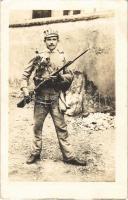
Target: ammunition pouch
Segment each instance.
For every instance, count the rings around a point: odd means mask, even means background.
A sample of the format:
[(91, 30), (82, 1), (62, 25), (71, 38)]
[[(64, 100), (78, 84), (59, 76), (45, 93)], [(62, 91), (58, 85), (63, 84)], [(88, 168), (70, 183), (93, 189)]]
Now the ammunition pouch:
[[(56, 92), (57, 91), (61, 91), (60, 90), (64, 92), (66, 92), (69, 88), (70, 87), (72, 82), (70, 82), (66, 80), (65, 80), (60, 76), (58, 76), (55, 78), (50, 77), (43, 85), (42, 88), (54, 88)], [(43, 81), (45, 81), (45, 79), (37, 77), (35, 77), (33, 78), (35, 86), (37, 86)]]
[(54, 89), (57, 90), (62, 90), (60, 91), (66, 92), (68, 90), (71, 85), (72, 84), (64, 80), (63, 81), (55, 82), (53, 85)]

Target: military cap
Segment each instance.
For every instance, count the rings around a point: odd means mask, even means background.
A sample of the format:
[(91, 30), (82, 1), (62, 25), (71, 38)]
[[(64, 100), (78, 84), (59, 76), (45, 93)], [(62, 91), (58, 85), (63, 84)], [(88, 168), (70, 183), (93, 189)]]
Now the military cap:
[(44, 39), (52, 37), (56, 37), (59, 38), (59, 36), (58, 31), (54, 30), (50, 28), (44, 31)]

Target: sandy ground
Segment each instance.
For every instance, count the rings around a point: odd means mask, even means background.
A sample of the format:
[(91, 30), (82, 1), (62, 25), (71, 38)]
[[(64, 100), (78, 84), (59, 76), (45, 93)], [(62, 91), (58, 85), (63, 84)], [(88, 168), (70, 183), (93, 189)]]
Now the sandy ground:
[(26, 162), (30, 152), (31, 143), (33, 135), (33, 105), (31, 104), (27, 105), (24, 109), (18, 108), (17, 109), (16, 104), (19, 100), (18, 98), (10, 97), (9, 116), (9, 179), (12, 181), (90, 181), (114, 181), (114, 163), (115, 141), (115, 128), (111, 126), (105, 127), (107, 128), (101, 130), (99, 129), (93, 130), (89, 127), (85, 127), (85, 120), (88, 120), (88, 118), (77, 117), (73, 117), (65, 116), (67, 122), (69, 134), (69, 138), (75, 151), (76, 156), (87, 161), (87, 166), (75, 166), (63, 163), (62, 156), (57, 139), (53, 123), (50, 115), (48, 115), (44, 124), (43, 134), (42, 135), (43, 145), (41, 157), (41, 161), (39, 161), (35, 164), (27, 165)]

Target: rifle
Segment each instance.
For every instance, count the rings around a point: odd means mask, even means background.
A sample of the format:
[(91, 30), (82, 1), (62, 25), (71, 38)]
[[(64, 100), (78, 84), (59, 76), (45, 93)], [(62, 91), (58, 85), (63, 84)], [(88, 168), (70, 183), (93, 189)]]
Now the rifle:
[[(36, 86), (34, 90), (29, 93), (29, 97), (24, 97), (18, 104), (17, 102), (17, 107), (22, 108), (27, 104), (31, 102), (29, 101), (32, 101), (32, 97), (36, 91), (37, 93), (41, 87), (47, 83), (50, 79), (51, 78), (47, 78), (47, 79), (42, 81)], [(91, 49), (89, 48), (87, 49), (82, 53), (74, 59), (71, 61), (69, 61), (63, 66), (55, 72), (54, 72), (49, 76), (52, 77), (53, 77), (59, 74), (59, 72), (60, 72), (66, 68), (67, 67), (74, 63), (75, 61), (89, 50)]]

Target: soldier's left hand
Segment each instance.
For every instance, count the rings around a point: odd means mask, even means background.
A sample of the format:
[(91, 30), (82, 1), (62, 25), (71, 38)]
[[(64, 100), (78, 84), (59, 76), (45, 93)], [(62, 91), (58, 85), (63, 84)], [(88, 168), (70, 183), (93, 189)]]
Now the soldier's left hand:
[(63, 75), (59, 74), (57, 76), (57, 80), (59, 81), (63, 81), (64, 80)]
[(57, 80), (57, 76), (50, 76), (50, 78), (52, 81), (56, 81)]

